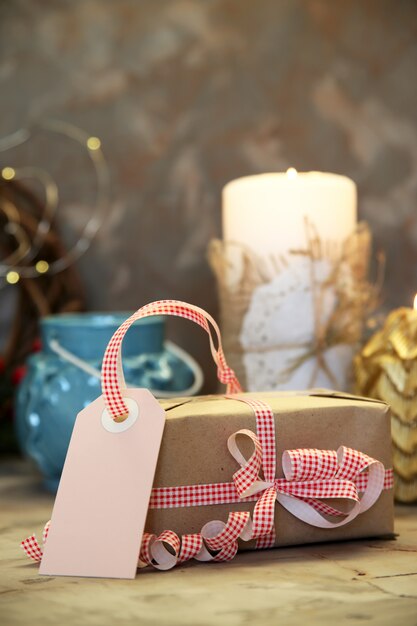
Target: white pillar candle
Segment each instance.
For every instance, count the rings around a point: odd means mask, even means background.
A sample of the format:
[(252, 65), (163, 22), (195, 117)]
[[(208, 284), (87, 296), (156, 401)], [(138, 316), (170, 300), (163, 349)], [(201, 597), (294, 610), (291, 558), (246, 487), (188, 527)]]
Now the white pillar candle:
[(352, 180), (344, 176), (329, 173), (315, 172), (298, 173), (292, 168), (285, 173), (270, 173), (244, 177), (229, 182), (223, 189), (223, 238), (227, 241), (237, 242), (249, 247), (253, 252), (263, 255), (279, 255), (293, 248), (299, 248), (306, 245), (305, 217), (309, 219), (314, 225), (321, 239), (334, 241), (339, 243), (347, 238), (355, 229), (357, 217), (356, 200), (356, 185)]
[[(231, 262), (226, 268), (225, 283), (231, 293), (238, 292), (245, 267), (240, 251), (241, 247), (253, 253), (254, 262), (261, 260), (264, 279), (254, 287), (248, 307), (243, 319), (239, 337), (249, 390), (306, 388), (312, 385), (346, 387), (346, 371), (352, 356), (351, 347), (343, 344), (331, 347), (326, 353), (327, 363), (334, 376), (328, 377), (324, 371), (317, 368), (317, 358), (302, 358), (316, 343), (318, 323), (323, 327), (330, 318), (336, 303), (335, 287), (326, 287), (321, 294), (319, 312), (312, 287), (311, 258), (298, 252), (308, 249), (309, 243), (306, 224), (306, 218), (325, 249), (340, 250), (343, 242), (355, 231), (357, 216), (355, 183), (347, 177), (334, 174), (317, 172), (297, 173), (293, 168), (284, 173), (272, 173), (245, 177), (229, 182), (223, 190), (223, 237), (225, 241), (239, 245), (230, 247), (228, 257)], [(324, 256), (314, 261), (314, 274), (318, 285), (324, 285), (331, 274), (333, 260)], [(288, 365), (301, 358), (301, 363), (284, 382), (281, 375)]]

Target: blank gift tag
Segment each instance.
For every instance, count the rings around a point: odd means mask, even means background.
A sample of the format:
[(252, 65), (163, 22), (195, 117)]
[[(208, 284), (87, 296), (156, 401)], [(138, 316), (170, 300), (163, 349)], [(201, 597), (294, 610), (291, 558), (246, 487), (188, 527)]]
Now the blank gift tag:
[(129, 409), (129, 417), (123, 422), (117, 423), (112, 420), (105, 409), (103, 397), (98, 398), (77, 416), (54, 506), (49, 532), (40, 568), (40, 574), (119, 578), (135, 578), (140, 548), (165, 420), (165, 413), (157, 401), (147, 389), (130, 389), (124, 393), (124, 399)]

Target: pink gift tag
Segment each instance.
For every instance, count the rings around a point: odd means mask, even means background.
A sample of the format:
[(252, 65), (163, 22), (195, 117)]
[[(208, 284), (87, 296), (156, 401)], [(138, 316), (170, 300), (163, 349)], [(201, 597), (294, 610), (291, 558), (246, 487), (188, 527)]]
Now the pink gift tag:
[(130, 389), (124, 393), (124, 399), (129, 409), (129, 416), (125, 421), (118, 423), (111, 418), (105, 408), (103, 397), (99, 398), (78, 414), (74, 428), (53, 510), (49, 534), (40, 568), (40, 574), (120, 578), (135, 578), (139, 553), (165, 420), (165, 413), (153, 395), (146, 389)]

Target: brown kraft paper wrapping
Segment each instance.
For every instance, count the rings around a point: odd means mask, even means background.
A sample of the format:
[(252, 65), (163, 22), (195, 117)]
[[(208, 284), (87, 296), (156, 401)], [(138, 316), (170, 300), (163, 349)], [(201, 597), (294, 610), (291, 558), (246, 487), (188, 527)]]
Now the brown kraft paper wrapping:
[[(384, 403), (323, 390), (290, 394), (270, 393), (253, 393), (244, 395), (256, 397), (269, 404), (274, 413), (275, 420), (277, 467), (276, 478), (283, 477), (281, 461), (283, 450), (299, 448), (337, 449), (342, 445), (358, 450), (382, 462), (387, 470), (392, 467), (390, 421), (389, 407)], [(244, 427), (256, 433), (255, 415), (248, 405), (218, 395), (159, 401), (166, 412), (166, 423), (153, 487), (164, 487), (197, 484), (232, 482), (232, 475), (239, 467), (227, 448), (227, 438)], [(275, 506), (275, 518), (276, 546), (281, 546), (328, 541), (393, 535), (393, 490), (383, 490), (376, 504), (346, 525), (332, 529), (323, 529), (308, 525), (287, 512), (278, 502)], [(179, 535), (199, 532), (205, 523), (212, 520), (226, 520), (230, 511), (253, 511), (255, 502), (149, 510), (145, 530), (157, 534), (170, 529)], [(254, 549), (255, 541), (239, 542), (239, 549)], [(249, 444), (246, 449), (242, 440), (241, 451), (248, 458), (252, 452)]]

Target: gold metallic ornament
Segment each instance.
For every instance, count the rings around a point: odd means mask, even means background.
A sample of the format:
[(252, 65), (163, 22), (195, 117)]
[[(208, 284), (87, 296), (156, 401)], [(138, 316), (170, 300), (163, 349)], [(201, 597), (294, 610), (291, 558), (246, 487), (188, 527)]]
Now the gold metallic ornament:
[(36, 262), (37, 254), (52, 226), (59, 202), (58, 187), (50, 174), (41, 168), (30, 166), (18, 168), (7, 166), (0, 170), (0, 180), (11, 182), (29, 179), (37, 181), (43, 188), (45, 198), (43, 214), (33, 239), (29, 240), (19, 221), (19, 214), (7, 199), (0, 204), (0, 213), (5, 214), (8, 221), (7, 232), (16, 241), (16, 247), (8, 257), (0, 260), (0, 290), (8, 284), (15, 284), (21, 279), (34, 279), (46, 274), (53, 275), (68, 268), (85, 253), (102, 222), (102, 216), (107, 210), (109, 201), (110, 179), (108, 167), (101, 148), (101, 142), (99, 138), (88, 134), (79, 128), (65, 122), (50, 119), (39, 123), (31, 127), (21, 129), (5, 137), (0, 137), (0, 152), (22, 145), (29, 141), (36, 130), (51, 132), (69, 138), (86, 149), (95, 175), (95, 200), (92, 212), (72, 248), (64, 255), (51, 262), (41, 259)]
[(388, 316), (382, 329), (375, 333), (355, 358), (354, 364), (357, 393), (385, 401), (391, 406), (392, 417), (393, 462), (395, 477), (395, 496), (398, 501), (407, 502), (417, 501), (417, 309), (401, 308), (394, 311)]

